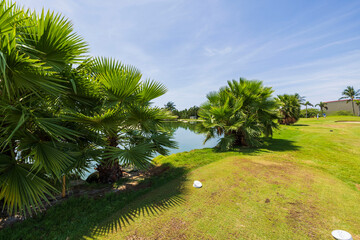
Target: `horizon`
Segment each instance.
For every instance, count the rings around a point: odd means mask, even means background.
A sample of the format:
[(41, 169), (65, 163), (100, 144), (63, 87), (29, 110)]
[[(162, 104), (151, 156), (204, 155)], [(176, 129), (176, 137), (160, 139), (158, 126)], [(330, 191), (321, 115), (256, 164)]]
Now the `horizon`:
[(261, 80), (265, 85), (275, 89), (274, 95), (299, 93), (314, 105), (320, 102), (335, 101), (339, 99), (343, 90), (348, 86), (352, 86), (356, 89), (360, 89), (360, 33), (360, 1), (318, 1), (314, 2), (294, 1), (260, 1), (254, 2), (208, 1), (205, 8), (203, 2), (180, 1), (172, 2), (162, 0), (114, 1), (101, 2), (94, 0), (88, 1), (20, 0), (15, 2), (22, 6), (39, 11), (43, 8), (61, 13), (73, 23), (75, 31), (89, 43), (90, 55), (112, 57), (124, 63), (137, 67), (143, 74), (144, 79), (150, 78), (162, 83), (168, 88), (168, 92), (153, 103), (160, 107), (170, 101), (175, 103), (177, 109), (181, 110), (195, 105), (199, 106), (206, 101), (206, 94), (226, 85), (228, 80), (243, 78)]

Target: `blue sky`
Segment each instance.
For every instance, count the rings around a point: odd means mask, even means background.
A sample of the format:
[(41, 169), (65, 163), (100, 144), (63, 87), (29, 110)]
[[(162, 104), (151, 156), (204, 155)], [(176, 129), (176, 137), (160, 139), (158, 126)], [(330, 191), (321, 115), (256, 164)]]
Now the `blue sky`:
[(169, 92), (156, 100), (155, 105), (162, 106), (169, 101), (173, 101), (179, 110), (203, 103), (208, 92), (216, 90), (225, 85), (227, 80), (242, 78), (262, 80), (266, 86), (272, 86), (276, 94), (291, 93), (298, 93), (314, 104), (323, 101), (336, 100), (341, 97), (342, 90), (349, 85), (360, 89), (360, 1), (341, 0), (337, 1), (281, 0), (256, 1), (194, 0), (78, 0), (18, 0), (18, 4), (38, 10), (43, 8), (61, 12), (73, 22), (75, 30), (90, 44), (90, 55), (113, 57), (127, 64), (134, 65), (142, 71), (144, 78), (150, 78), (165, 84)]

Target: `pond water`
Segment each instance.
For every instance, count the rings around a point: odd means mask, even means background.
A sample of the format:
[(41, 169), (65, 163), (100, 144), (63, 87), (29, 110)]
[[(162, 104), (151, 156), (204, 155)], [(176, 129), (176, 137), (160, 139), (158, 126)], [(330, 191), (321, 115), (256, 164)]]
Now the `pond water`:
[[(177, 122), (165, 122), (164, 125), (165, 130), (169, 132), (173, 136), (173, 140), (177, 142), (179, 148), (173, 149), (169, 149), (169, 154), (177, 153), (182, 152), (194, 150), (194, 149), (211, 148), (216, 146), (218, 139), (212, 139), (208, 140), (204, 145), (203, 143), (206, 135), (196, 132), (196, 126), (200, 123), (192, 122), (185, 123)], [(95, 161), (88, 170), (90, 172), (86, 172), (82, 178), (84, 180), (94, 171), (95, 165)]]
[(186, 151), (190, 151), (194, 149), (211, 148), (216, 146), (218, 139), (212, 139), (208, 140), (205, 144), (203, 144), (205, 137), (205, 135), (196, 132), (196, 125), (200, 123), (193, 122), (185, 123), (173, 122), (169, 122), (171, 123), (165, 123), (165, 128), (170, 127), (168, 128), (172, 128), (172, 134), (174, 139), (178, 144), (178, 149), (170, 149), (170, 154), (182, 152)]

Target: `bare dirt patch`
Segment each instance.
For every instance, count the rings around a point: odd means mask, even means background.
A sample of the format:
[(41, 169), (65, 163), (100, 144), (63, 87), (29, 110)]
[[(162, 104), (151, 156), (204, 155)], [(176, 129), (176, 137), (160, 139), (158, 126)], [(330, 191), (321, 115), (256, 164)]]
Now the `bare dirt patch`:
[(318, 233), (319, 224), (322, 222), (317, 221), (318, 212), (315, 206), (310, 202), (305, 203), (300, 201), (295, 202), (289, 202), (287, 208), (288, 206), (288, 214), (286, 218), (288, 223), (292, 228), (293, 232), (306, 232), (310, 239), (319, 239), (322, 237)]
[[(267, 183), (271, 184), (282, 185), (286, 186), (287, 185), (294, 181), (291, 175), (295, 174), (294, 165), (290, 163), (280, 163), (268, 161), (255, 161), (245, 160), (237, 160), (235, 164), (239, 164), (241, 170), (253, 176), (254, 177), (264, 179)], [(238, 162), (243, 162), (241, 163)]]

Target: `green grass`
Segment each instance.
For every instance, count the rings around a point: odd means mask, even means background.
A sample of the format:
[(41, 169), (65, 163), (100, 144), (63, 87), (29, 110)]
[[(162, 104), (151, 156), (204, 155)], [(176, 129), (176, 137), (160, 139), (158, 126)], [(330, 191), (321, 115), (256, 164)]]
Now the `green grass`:
[[(325, 119), (302, 119), (294, 126), (283, 126), (274, 134), (274, 139), (266, 141), (266, 145), (261, 148), (220, 153), (210, 149), (197, 150), (176, 154), (166, 157), (159, 156), (156, 160), (159, 164), (170, 165), (171, 169), (160, 176), (147, 180), (146, 184), (152, 186), (138, 191), (115, 195), (111, 194), (99, 199), (90, 199), (85, 197), (69, 200), (50, 209), (47, 213), (0, 231), (0, 239), (171, 239), (331, 239), (330, 232), (335, 229), (343, 229), (352, 233), (354, 239), (360, 239), (360, 123), (336, 123), (335, 120), (360, 120), (358, 117), (329, 117)], [(200, 180), (204, 187), (198, 190), (192, 187), (193, 180)]]

